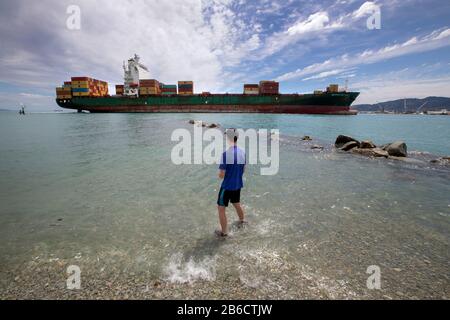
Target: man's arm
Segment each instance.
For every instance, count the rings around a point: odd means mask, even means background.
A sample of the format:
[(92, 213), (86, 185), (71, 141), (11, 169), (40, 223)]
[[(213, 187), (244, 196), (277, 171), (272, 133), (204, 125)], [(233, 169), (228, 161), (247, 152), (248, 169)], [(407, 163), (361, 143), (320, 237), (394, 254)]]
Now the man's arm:
[(225, 151), (222, 155), (221, 160), (219, 167), (219, 173), (218, 175), (219, 179), (224, 179), (225, 175), (226, 165), (226, 153)]

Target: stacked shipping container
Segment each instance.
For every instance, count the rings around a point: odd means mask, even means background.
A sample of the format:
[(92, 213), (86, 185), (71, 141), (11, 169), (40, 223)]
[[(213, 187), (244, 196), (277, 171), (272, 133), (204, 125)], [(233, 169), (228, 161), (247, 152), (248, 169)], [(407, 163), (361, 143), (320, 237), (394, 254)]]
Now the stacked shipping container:
[(336, 84), (330, 84), (328, 88), (327, 86), (327, 92), (334, 93), (338, 93), (339, 89), (339, 86)]
[(102, 97), (108, 95), (108, 83), (100, 80), (94, 79), (87, 77), (72, 77), (71, 85), (72, 93), (73, 97)]
[(251, 95), (258, 95), (259, 93), (259, 85), (257, 84), (244, 84), (244, 94)]
[(56, 89), (56, 93), (57, 99), (71, 99), (72, 97), (72, 92), (70, 87), (66, 87), (65, 85), (62, 87), (57, 87)]
[(279, 83), (274, 81), (260, 81), (259, 88), (259, 93), (262, 94), (271, 95), (275, 95), (279, 94)]
[(183, 95), (193, 95), (193, 81), (178, 81), (178, 94)]
[(124, 85), (117, 85), (115, 86), (116, 90), (116, 95), (123, 95), (124, 91)]
[(172, 95), (177, 94), (177, 85), (170, 85), (162, 84), (160, 85), (161, 89), (161, 94), (164, 95)]
[(142, 95), (156, 95), (161, 94), (161, 90), (159, 81), (154, 79), (141, 79), (139, 83), (139, 94)]

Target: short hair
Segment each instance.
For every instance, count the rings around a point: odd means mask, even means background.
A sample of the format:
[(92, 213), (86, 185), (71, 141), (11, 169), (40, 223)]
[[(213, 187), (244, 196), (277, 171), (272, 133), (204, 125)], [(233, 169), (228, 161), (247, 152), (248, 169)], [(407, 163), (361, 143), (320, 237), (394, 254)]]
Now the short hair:
[(239, 135), (237, 129), (231, 128), (227, 129), (226, 129), (225, 133), (229, 141), (234, 141), (236, 143), (238, 139)]

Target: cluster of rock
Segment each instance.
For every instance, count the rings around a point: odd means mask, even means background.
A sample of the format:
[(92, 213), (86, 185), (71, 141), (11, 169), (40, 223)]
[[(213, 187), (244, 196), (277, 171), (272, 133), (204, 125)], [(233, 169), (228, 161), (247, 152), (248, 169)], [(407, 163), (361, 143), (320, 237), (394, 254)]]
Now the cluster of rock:
[[(320, 145), (316, 144), (314, 144), (309, 147), (313, 150), (324, 150), (324, 147)], [(310, 136), (306, 135), (302, 137), (301, 140), (307, 142), (313, 141), (313, 138)]]
[(220, 125), (215, 123), (208, 124), (208, 123), (196, 120), (190, 120), (189, 123), (190, 124), (204, 127), (209, 128), (216, 128), (220, 127)]
[(446, 157), (442, 157), (437, 159), (434, 159), (430, 161), (431, 163), (441, 165), (450, 166), (450, 156)]
[(390, 157), (397, 158), (402, 158), (407, 157), (407, 145), (402, 141), (398, 141), (377, 147), (372, 141), (359, 141), (353, 138), (348, 136), (341, 135), (336, 138), (335, 147), (343, 151), (350, 152), (366, 156), (375, 157), (382, 157), (386, 158)]

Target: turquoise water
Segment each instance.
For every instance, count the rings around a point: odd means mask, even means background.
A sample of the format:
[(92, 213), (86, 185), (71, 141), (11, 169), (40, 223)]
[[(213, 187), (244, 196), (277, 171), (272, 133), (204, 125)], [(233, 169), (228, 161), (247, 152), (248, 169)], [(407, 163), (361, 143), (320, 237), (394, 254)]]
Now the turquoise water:
[[(449, 297), (450, 171), (444, 167), (407, 164), (391, 160), (367, 159), (333, 151), (329, 146), (338, 134), (348, 134), (360, 139), (369, 138), (378, 144), (404, 138), (410, 149), (445, 155), (450, 154), (450, 117), (363, 115), (353, 117), (269, 115), (153, 114), (31, 114), (24, 116), (0, 113), (0, 257), (0, 297), (71, 297), (64, 288), (65, 265), (78, 264), (83, 272), (84, 286), (79, 295), (92, 298), (95, 292), (119, 292), (119, 298), (127, 295), (142, 297), (175, 297), (182, 290), (181, 297), (227, 298), (240, 297), (305, 298), (386, 298)], [(247, 168), (242, 200), (250, 226), (243, 230), (232, 230), (230, 238), (220, 242), (211, 234), (218, 225), (215, 203), (218, 191), (217, 166), (203, 165), (177, 166), (171, 163), (171, 134), (175, 128), (193, 128), (186, 123), (190, 119), (218, 122), (225, 127), (281, 129), (280, 170), (276, 176), (260, 176), (258, 165)], [(371, 265), (379, 265), (382, 275), (382, 289), (373, 291), (366, 288), (366, 268)], [(297, 138), (305, 134), (320, 139), (313, 142), (325, 145), (325, 151), (312, 151)], [(161, 291), (148, 290), (156, 280), (163, 282)], [(230, 223), (236, 215), (229, 209)], [(217, 294), (217, 286), (224, 289)]]
[(360, 140), (372, 140), (379, 145), (391, 142), (395, 140), (402, 140), (406, 141), (410, 149), (441, 155), (450, 155), (450, 117), (446, 116), (402, 115), (387, 115), (363, 114), (353, 117), (344, 117), (313, 115), (233, 115), (207, 114), (195, 117), (205, 121), (222, 123), (226, 126), (235, 126), (249, 128), (269, 128), (280, 129), (282, 134), (297, 136), (309, 135), (327, 141), (333, 142), (339, 134), (349, 135)]

